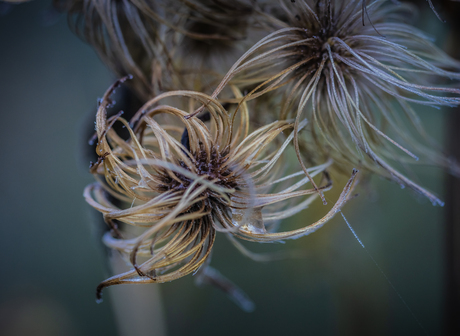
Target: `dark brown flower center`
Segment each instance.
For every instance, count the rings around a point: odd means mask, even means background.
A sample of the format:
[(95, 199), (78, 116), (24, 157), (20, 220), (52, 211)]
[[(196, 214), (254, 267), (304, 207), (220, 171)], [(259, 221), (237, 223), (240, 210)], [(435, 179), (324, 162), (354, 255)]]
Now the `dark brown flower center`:
[[(200, 176), (205, 176), (208, 181), (213, 181), (216, 185), (231, 189), (237, 188), (236, 176), (233, 173), (231, 167), (225, 165), (229, 159), (227, 151), (220, 152), (217, 148), (213, 147), (211, 150), (210, 155), (202, 148), (197, 152), (193, 154), (194, 167), (189, 167), (185, 162), (181, 161), (177, 162), (179, 166)], [(163, 182), (159, 189), (164, 192), (169, 190), (178, 191), (184, 191), (189, 188), (193, 181), (192, 179), (179, 173), (174, 172), (174, 177), (165, 172), (162, 175)], [(206, 189), (201, 196), (206, 196), (211, 199), (218, 197), (216, 193), (208, 189)]]
[[(312, 73), (318, 69), (323, 60), (329, 63), (330, 54), (329, 56), (328, 46), (330, 47), (332, 54), (339, 54), (343, 57), (350, 56), (348, 51), (344, 48), (337, 45), (332, 39), (336, 37), (343, 40), (352, 33), (348, 27), (341, 27), (337, 24), (341, 19), (342, 12), (336, 9), (333, 1), (322, 0), (324, 1), (317, 1), (315, 5), (311, 8), (316, 14), (316, 16), (301, 6), (296, 6), (295, 15), (286, 19), (291, 27), (300, 28), (304, 30), (295, 32), (298, 41), (305, 40), (303, 44), (293, 47), (295, 54), (292, 60), (292, 65), (307, 59), (310, 60), (297, 69), (295, 73), (303, 75), (307, 72)], [(335, 58), (334, 61), (337, 66), (342, 67), (344, 66), (341, 61)], [(327, 66), (325, 70), (327, 74)]]

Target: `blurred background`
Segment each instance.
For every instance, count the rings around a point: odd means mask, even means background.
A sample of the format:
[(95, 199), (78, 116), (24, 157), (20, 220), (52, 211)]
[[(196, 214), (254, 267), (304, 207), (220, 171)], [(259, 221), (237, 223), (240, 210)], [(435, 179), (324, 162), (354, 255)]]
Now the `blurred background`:
[[(101, 96), (114, 79), (92, 49), (72, 34), (67, 25), (66, 17), (52, 10), (50, 1), (37, 1), (12, 6), (0, 1), (0, 99), (1, 127), (0, 206), (0, 334), (6, 336), (41, 335), (117, 335), (117, 323), (110, 300), (122, 286), (107, 289), (102, 304), (95, 303), (95, 289), (99, 282), (111, 275), (100, 239), (97, 217), (82, 198), (83, 188), (94, 180), (88, 171), (87, 136), (93, 127), (97, 98)], [(366, 247), (362, 247), (339, 215), (314, 234), (282, 245), (245, 245), (255, 251), (302, 250), (306, 257), (259, 264), (242, 256), (225, 238), (218, 235), (211, 264), (242, 288), (256, 304), (255, 312), (244, 313), (222, 293), (211, 287), (196, 287), (192, 275), (167, 284), (141, 286), (147, 294), (155, 285), (161, 292), (168, 335), (277, 335), (281, 334), (338, 335), (458, 335), (458, 286), (455, 282), (455, 265), (459, 265), (455, 218), (459, 211), (458, 180), (452, 179), (439, 169), (425, 167), (415, 170), (423, 185), (446, 201), (446, 207), (436, 207), (413, 193), (385, 180), (373, 178), (359, 189), (360, 195), (346, 206), (343, 212)], [(437, 2), (441, 16), (448, 20), (442, 24), (431, 11), (426, 1), (417, 1), (421, 9), (419, 27), (435, 36), (438, 46), (459, 58), (459, 30), (453, 17), (460, 12), (460, 3)], [(417, 108), (430, 133), (454, 153), (459, 129), (458, 110), (436, 110)], [(314, 208), (294, 218), (286, 226), (304, 225), (318, 216)], [(138, 322), (152, 319), (152, 312), (147, 309), (137, 315)]]

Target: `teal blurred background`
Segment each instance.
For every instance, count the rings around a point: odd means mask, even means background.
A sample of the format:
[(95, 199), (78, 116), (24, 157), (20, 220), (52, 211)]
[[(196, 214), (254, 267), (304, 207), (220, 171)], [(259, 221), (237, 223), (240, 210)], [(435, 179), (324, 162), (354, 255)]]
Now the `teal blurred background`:
[[(1, 220), (0, 249), (0, 334), (5, 336), (40, 335), (118, 335), (109, 297), (117, 292), (118, 287), (107, 289), (102, 305), (95, 302), (95, 289), (98, 283), (110, 275), (104, 250), (99, 241), (96, 217), (82, 197), (83, 188), (93, 180), (84, 154), (88, 132), (93, 126), (97, 98), (101, 96), (114, 79), (90, 48), (70, 32), (65, 17), (50, 11), (50, 1), (34, 1), (26, 4), (10, 6), (0, 2), (0, 104), (1, 118), (0, 215)], [(152, 286), (160, 286), (167, 319), (168, 335), (402, 335), (443, 334), (444, 280), (444, 210), (393, 183), (374, 177), (359, 190), (360, 196), (348, 204), (343, 212), (379, 266), (375, 265), (372, 259), (353, 236), (340, 215), (312, 235), (281, 245), (246, 246), (256, 251), (299, 249), (306, 254), (305, 258), (261, 263), (252, 262), (234, 249), (224, 237), (217, 236), (212, 265), (242, 288), (257, 305), (254, 313), (244, 313), (220, 292), (210, 287), (199, 288), (194, 285), (192, 275), (163, 285), (145, 285), (144, 290), (149, 291)], [(440, 169), (424, 168), (415, 170), (424, 186), (444, 198), (445, 175)], [(442, 144), (444, 121), (453, 112), (420, 109), (420, 114), (431, 132)], [(442, 26), (428, 9), (420, 22), (433, 22), (432, 31), (442, 33), (448, 26)], [(293, 219), (287, 226), (304, 225), (313, 220), (308, 212)], [(145, 310), (139, 319), (151, 319), (151, 312)], [(393, 290), (386, 277), (398, 291)]]

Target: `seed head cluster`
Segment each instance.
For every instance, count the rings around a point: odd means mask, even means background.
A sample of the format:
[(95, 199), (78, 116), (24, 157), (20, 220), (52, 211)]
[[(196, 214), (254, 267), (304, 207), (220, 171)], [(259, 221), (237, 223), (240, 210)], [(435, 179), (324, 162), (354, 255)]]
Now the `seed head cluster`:
[[(119, 77), (126, 76), (109, 88), (101, 100), (96, 116), (96, 152), (99, 158), (90, 168), (97, 181), (84, 189), (87, 202), (101, 213), (110, 230), (103, 237), (104, 244), (124, 256), (132, 269), (101, 282), (97, 291), (99, 299), (103, 288), (118, 284), (163, 283), (195, 272), (200, 282), (219, 284), (243, 309), (250, 310), (251, 304), (241, 291), (209, 266), (212, 249), (217, 233), (224, 235), (245, 255), (255, 260), (270, 260), (274, 256), (252, 253), (239, 241), (272, 242), (298, 238), (313, 232), (329, 220), (352, 198), (358, 169), (365, 174), (374, 174), (408, 187), (439, 206), (443, 201), (402, 172), (414, 164), (436, 165), (460, 176), (460, 169), (426, 133), (418, 116), (418, 107), (460, 106), (460, 63), (443, 52), (420, 30), (408, 23), (416, 19), (413, 5), (389, 0), (187, 0), (173, 1), (151, 0), (56, 0), (56, 6), (69, 13), (69, 20), (75, 32), (93, 46), (101, 58)], [(111, 95), (124, 81), (143, 105), (133, 116), (125, 119), (121, 113), (111, 115)], [(307, 210), (319, 198), (326, 206), (323, 216), (295, 229), (285, 229), (286, 219)], [(338, 176), (346, 174), (339, 197), (332, 201), (324, 196)], [(128, 136), (124, 136), (115, 130), (122, 125)]]

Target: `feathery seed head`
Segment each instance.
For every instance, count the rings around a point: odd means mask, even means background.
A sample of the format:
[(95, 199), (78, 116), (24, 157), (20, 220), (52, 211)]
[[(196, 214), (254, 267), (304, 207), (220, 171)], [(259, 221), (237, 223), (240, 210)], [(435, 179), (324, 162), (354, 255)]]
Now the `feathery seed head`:
[[(407, 4), (398, 4), (384, 0), (298, 0), (294, 1), (281, 1), (282, 15), (277, 15), (272, 33), (259, 41), (235, 63), (213, 94), (215, 98), (229, 82), (255, 87), (244, 99), (251, 100), (266, 94), (277, 98), (282, 110), (273, 113), (276, 119), (295, 118), (295, 144), (298, 157), (302, 162), (302, 154), (314, 161), (332, 157), (337, 164), (350, 164), (389, 178), (426, 196), (435, 204), (443, 204), (436, 197), (396, 170), (388, 162), (404, 164), (408, 162), (442, 165), (458, 175), (459, 168), (432, 146), (433, 141), (426, 135), (412, 105), (417, 104), (435, 107), (460, 105), (460, 90), (450, 86), (460, 81), (460, 63), (439, 50), (421, 31), (405, 23), (412, 15), (414, 8)], [(300, 121), (306, 117), (310, 122), (301, 136), (297, 131)], [(307, 152), (301, 153), (299, 142), (303, 137), (308, 145)], [(281, 101), (273, 91), (281, 88), (283, 93)]]
[[(247, 36), (247, 27), (253, 25), (254, 8), (255, 4), (248, 0), (239, 0), (229, 3), (219, 0), (188, 0), (172, 1), (150, 0), (54, 0), (55, 7), (67, 12), (70, 25), (77, 35), (93, 46), (104, 63), (119, 77), (131, 74), (135, 77), (129, 84), (140, 99), (146, 100), (162, 92), (176, 89), (191, 88), (196, 89), (198, 84), (205, 86), (197, 89), (204, 90), (209, 85), (215, 86), (221, 78), (221, 72), (228, 70), (228, 64), (224, 68), (221, 60), (239, 48), (241, 43)], [(231, 65), (235, 58), (228, 57)], [(197, 63), (201, 63), (201, 69), (197, 69)]]
[[(111, 105), (110, 96), (117, 85), (113, 85), (105, 94), (97, 114), (97, 152), (101, 157), (91, 168), (98, 182), (85, 188), (85, 197), (88, 203), (103, 214), (112, 231), (103, 237), (104, 244), (128, 256), (134, 269), (106, 280), (98, 286), (98, 296), (104, 287), (124, 283), (146, 283), (170, 281), (196, 271), (208, 260), (214, 241), (216, 231), (222, 231), (247, 255), (258, 259), (232, 237), (237, 237), (252, 241), (269, 242), (300, 237), (318, 229), (340, 209), (350, 196), (355, 180), (355, 172), (332, 209), (319, 221), (299, 229), (283, 232), (271, 232), (279, 221), (305, 209), (319, 195), (314, 188), (307, 188), (310, 181), (301, 171), (289, 172), (284, 152), (292, 141), (294, 123), (287, 121), (277, 121), (250, 132), (248, 121), (248, 109), (244, 102), (238, 111), (228, 113), (216, 99), (198, 92), (180, 91), (165, 93), (147, 102), (129, 123), (119, 115), (106, 119), (106, 108)], [(326, 171), (331, 162), (308, 169), (311, 177), (319, 176), (319, 189), (324, 192), (332, 187)], [(122, 140), (110, 126), (115, 122), (122, 122), (132, 135), (128, 141)], [(175, 103), (182, 98), (189, 102), (190, 112), (162, 103), (168, 100)], [(118, 229), (117, 223), (139, 228), (130, 238)], [(207, 111), (199, 117), (189, 116), (201, 104)], [(114, 204), (108, 194), (125, 205), (121, 207)], [(233, 87), (236, 98), (242, 98), (241, 93)]]

